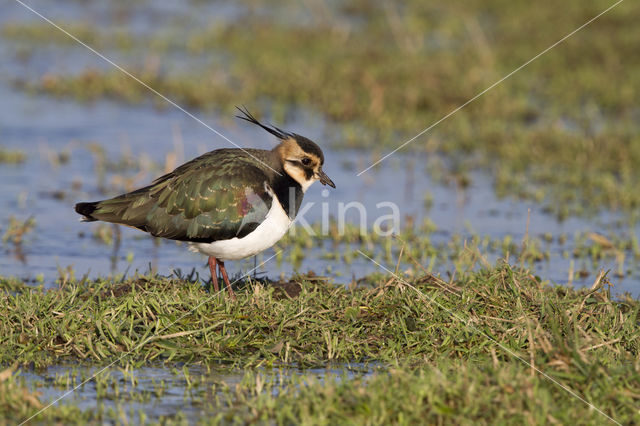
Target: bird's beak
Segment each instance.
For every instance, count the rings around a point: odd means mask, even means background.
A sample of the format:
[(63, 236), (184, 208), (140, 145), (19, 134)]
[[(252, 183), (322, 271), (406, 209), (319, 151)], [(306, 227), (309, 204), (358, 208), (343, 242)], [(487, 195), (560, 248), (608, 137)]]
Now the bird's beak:
[(325, 174), (323, 170), (320, 169), (320, 170), (317, 175), (318, 180), (324, 185), (328, 185), (332, 187), (332, 188), (336, 188), (336, 187), (333, 181)]

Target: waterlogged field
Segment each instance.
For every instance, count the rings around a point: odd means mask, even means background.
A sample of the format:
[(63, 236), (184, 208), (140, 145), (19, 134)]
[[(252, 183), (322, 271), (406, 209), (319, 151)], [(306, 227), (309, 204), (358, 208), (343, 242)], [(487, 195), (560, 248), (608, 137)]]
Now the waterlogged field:
[[(244, 105), (266, 121), (316, 140), (325, 151), (325, 170), (338, 188), (310, 187), (293, 230), (274, 247), (254, 258), (227, 264), (239, 291), (237, 303), (210, 292), (206, 259), (183, 244), (156, 239), (138, 231), (101, 223), (80, 223), (73, 209), (75, 202), (102, 199), (140, 187), (192, 157), (231, 144), (14, 0), (0, 0), (0, 259), (0, 422), (125, 423), (461, 423), (637, 423), (640, 392), (637, 327), (640, 287), (639, 203), (640, 143), (637, 4), (623, 2), (431, 129), (433, 124), (613, 4), (605, 1), (531, 4), (495, 1), (444, 4), (413, 1), (397, 7), (375, 2), (190, 2), (171, 6), (151, 1), (124, 3), (31, 2), (27, 5), (121, 66), (240, 146), (268, 149), (275, 143), (270, 135), (233, 117), (235, 105)], [(389, 157), (384, 156), (429, 127), (428, 131)]]

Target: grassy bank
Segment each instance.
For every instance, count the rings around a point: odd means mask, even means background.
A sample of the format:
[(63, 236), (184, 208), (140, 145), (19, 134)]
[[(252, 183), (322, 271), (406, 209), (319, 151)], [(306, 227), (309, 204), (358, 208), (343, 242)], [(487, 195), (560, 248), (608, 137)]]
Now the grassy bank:
[[(515, 421), (515, 417), (527, 422), (582, 420), (588, 423), (606, 419), (540, 374), (537, 368), (620, 422), (630, 421), (636, 417), (640, 382), (637, 318), (640, 305), (634, 300), (611, 300), (605, 276), (590, 290), (575, 290), (550, 285), (526, 271), (501, 264), (448, 283), (429, 275), (406, 282), (390, 276), (348, 288), (330, 284), (315, 277), (298, 277), (287, 283), (244, 282), (236, 303), (210, 293), (200, 283), (156, 277), (137, 277), (118, 283), (103, 280), (64, 283), (60, 288), (48, 291), (21, 286), (10, 280), (0, 299), (0, 362), (6, 366), (16, 363), (24, 368), (40, 368), (65, 361), (102, 365), (114, 361), (139, 367), (159, 362), (171, 365), (179, 361), (249, 369), (242, 385), (223, 390), (224, 398), (209, 398), (206, 403), (218, 419), (334, 422), (338, 421), (407, 422), (423, 418), (433, 421)], [(391, 369), (365, 378), (316, 382), (305, 376), (278, 382), (266, 379), (253, 368), (315, 367), (334, 362), (375, 362)], [(273, 386), (278, 392), (264, 391)]]

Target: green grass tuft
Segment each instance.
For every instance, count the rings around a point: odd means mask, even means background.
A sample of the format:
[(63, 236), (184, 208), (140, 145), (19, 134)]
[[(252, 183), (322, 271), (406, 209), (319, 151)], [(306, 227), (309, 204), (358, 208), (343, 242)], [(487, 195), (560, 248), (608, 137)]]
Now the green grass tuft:
[[(0, 297), (0, 363), (42, 366), (79, 359), (98, 366), (118, 359), (138, 366), (181, 361), (241, 367), (325, 366), (333, 362), (374, 362), (399, 369), (361, 381), (313, 383), (307, 388), (297, 384), (278, 395), (240, 390), (230, 398), (247, 400), (225, 414), (232, 417), (301, 421), (309, 415), (321, 422), (349, 421), (358, 423), (370, 414), (372, 423), (409, 422), (422, 416), (435, 422), (447, 419), (459, 422), (470, 420), (508, 421), (510, 413), (523, 421), (566, 421), (587, 408), (509, 353), (513, 353), (616, 418), (633, 418), (639, 380), (637, 320), (640, 304), (633, 299), (612, 300), (603, 276), (590, 291), (551, 286), (524, 270), (501, 264), (448, 283), (429, 275), (412, 280), (409, 286), (394, 278), (349, 289), (309, 277), (299, 277), (285, 285), (248, 281), (234, 302), (221, 295), (212, 295), (199, 283), (156, 277), (136, 277), (117, 284), (106, 280), (65, 283), (60, 290), (24, 289), (16, 293), (4, 291)], [(590, 410), (588, 419), (599, 419)]]

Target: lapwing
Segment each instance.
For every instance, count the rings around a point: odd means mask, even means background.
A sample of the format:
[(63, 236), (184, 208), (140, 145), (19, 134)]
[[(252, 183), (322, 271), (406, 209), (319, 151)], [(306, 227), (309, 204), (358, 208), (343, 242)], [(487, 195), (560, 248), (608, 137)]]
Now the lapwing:
[(156, 179), (148, 186), (105, 200), (93, 202), (82, 202), (75, 205), (75, 211), (83, 216), (82, 221), (103, 221), (131, 226), (157, 237), (188, 242), (191, 250), (207, 255), (214, 290), (219, 291), (216, 267), (219, 269), (230, 296), (235, 299), (224, 264), (228, 260), (237, 260), (255, 255), (272, 246), (283, 237), (291, 225), (300, 207), (305, 192), (315, 180), (335, 188), (335, 183), (323, 172), (324, 154), (317, 144), (303, 136), (261, 123), (246, 109), (237, 108), (243, 114), (237, 117), (259, 126), (280, 140), (273, 150), (247, 149), (218, 149), (202, 155), (178, 167), (173, 171)]

